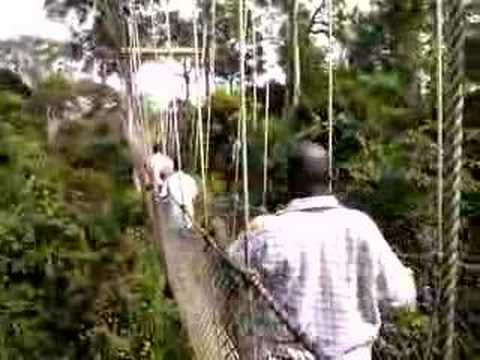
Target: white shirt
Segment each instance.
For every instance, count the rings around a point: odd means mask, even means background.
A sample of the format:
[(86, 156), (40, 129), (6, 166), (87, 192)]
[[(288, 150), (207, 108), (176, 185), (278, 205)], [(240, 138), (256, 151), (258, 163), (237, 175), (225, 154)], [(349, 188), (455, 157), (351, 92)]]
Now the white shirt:
[[(167, 178), (160, 194), (161, 197), (169, 196), (169, 223), (170, 227), (181, 228), (190, 228), (192, 224), (191, 220), (194, 216), (194, 202), (199, 192), (195, 179), (193, 177), (182, 171), (177, 171)], [(183, 205), (188, 215), (185, 214), (181, 207)]]
[[(323, 354), (333, 357), (340, 356), (353, 347), (360, 346), (377, 337), (381, 322), (378, 302), (385, 300), (394, 306), (415, 304), (416, 292), (412, 272), (402, 264), (386, 242), (375, 223), (365, 213), (343, 207), (334, 196), (318, 196), (293, 200), (285, 210), (275, 216), (262, 217), (249, 237), (249, 250), (251, 265), (261, 273), (264, 284), (281, 306), (286, 308), (293, 321), (315, 340)], [(286, 329), (280, 326), (273, 334), (270, 323), (264, 329), (257, 325), (253, 331), (266, 333), (260, 335), (279, 340), (287, 340), (291, 338)], [(228, 251), (238, 261), (244, 263), (244, 238), (236, 241)], [(270, 313), (267, 308), (255, 312)]]

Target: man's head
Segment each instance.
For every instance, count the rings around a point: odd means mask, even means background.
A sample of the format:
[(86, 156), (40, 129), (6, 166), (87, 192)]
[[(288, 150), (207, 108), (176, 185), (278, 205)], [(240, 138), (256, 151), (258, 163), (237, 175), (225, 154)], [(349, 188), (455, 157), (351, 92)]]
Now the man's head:
[(324, 194), (328, 192), (329, 175), (328, 174), (328, 153), (322, 146), (309, 141), (302, 141), (294, 146), (292, 151), (288, 158), (287, 170), (288, 182), (288, 189), (291, 197), (304, 197)]
[(153, 154), (160, 153), (162, 150), (161, 145), (157, 143), (155, 143), (152, 148)]

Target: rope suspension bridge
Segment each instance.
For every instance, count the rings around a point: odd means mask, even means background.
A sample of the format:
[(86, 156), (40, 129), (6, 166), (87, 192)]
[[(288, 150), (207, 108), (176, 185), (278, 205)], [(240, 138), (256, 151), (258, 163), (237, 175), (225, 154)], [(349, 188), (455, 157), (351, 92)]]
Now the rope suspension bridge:
[[(137, 173), (141, 173), (153, 142), (160, 142), (166, 154), (177, 159), (178, 168), (186, 167), (186, 160), (181, 158), (188, 146), (200, 164), (203, 221), (192, 219), (193, 229), (180, 230), (169, 225), (168, 206), (181, 206), (154, 198), (149, 204), (149, 212), (154, 224), (154, 234), (159, 250), (165, 258), (168, 276), (195, 354), (196, 359), (257, 359), (264, 340), (274, 335), (279, 326), (287, 330), (298, 347), (311, 352), (311, 359), (323, 359), (314, 341), (293, 322), (287, 313), (262, 283), (261, 276), (250, 268), (249, 258), (242, 267), (230, 259), (223, 243), (219, 243), (206, 229), (213, 215), (243, 208), (243, 225), (237, 227), (237, 216), (233, 215), (233, 237), (242, 229), (248, 238), (250, 220), (256, 209), (250, 208), (248, 161), (248, 136), (246, 80), (247, 23), (255, 23), (254, 4), (245, 0), (239, 0), (238, 13), (240, 96), (240, 113), (235, 136), (240, 146), (235, 148), (235, 181), (243, 185), (243, 200), (220, 206), (208, 195), (207, 178), (211, 148), (210, 134), (212, 126), (211, 87), (207, 96), (207, 119), (205, 127), (201, 100), (197, 91), (195, 102), (196, 110), (194, 132), (187, 141), (179, 129), (179, 110), (175, 102), (162, 110), (160, 120), (152, 123), (145, 112), (137, 85), (132, 80), (128, 85), (127, 114), (125, 118), (128, 139), (134, 156)], [(454, 359), (458, 267), (462, 266), (458, 253), (460, 225), (460, 208), (463, 94), (464, 72), (463, 68), (464, 12), (462, 1), (446, 2), (436, 0), (436, 63), (438, 146), (438, 187), (437, 196), (438, 246), (434, 254), (416, 255), (425, 260), (436, 259), (436, 282), (439, 292), (431, 325), (432, 332), (427, 357), (439, 356), (443, 359)], [(120, 55), (128, 60), (130, 74), (135, 74), (144, 59), (175, 58), (189, 57), (194, 59), (195, 79), (200, 79), (200, 63), (207, 63), (200, 57), (208, 56), (208, 85), (215, 75), (216, 38), (214, 29), (216, 2), (210, 1), (209, 15), (211, 27), (201, 47), (198, 40), (198, 13), (193, 14), (193, 47), (173, 47), (169, 22), (168, 0), (165, 7), (167, 34), (166, 48), (141, 47), (138, 27), (139, 19), (138, 10), (131, 3), (127, 19), (128, 35), (128, 46), (122, 48)], [(333, 189), (334, 73), (333, 46), (335, 1), (328, 0), (328, 142), (330, 189)], [(263, 175), (262, 203), (265, 208), (268, 186), (270, 85), (267, 81), (265, 96)], [(252, 336), (251, 327), (267, 321), (262, 339)], [(271, 314), (260, 314), (256, 311), (258, 303), (266, 304), (271, 310)], [(253, 126), (257, 126), (256, 120), (258, 95), (254, 91)], [(255, 48), (256, 31), (253, 25), (251, 42)], [(240, 299), (244, 294), (247, 299), (245, 309)], [(396, 351), (401, 359), (403, 349)], [(433, 348), (442, 349), (436, 355)], [(269, 0), (269, 12), (273, 5)]]

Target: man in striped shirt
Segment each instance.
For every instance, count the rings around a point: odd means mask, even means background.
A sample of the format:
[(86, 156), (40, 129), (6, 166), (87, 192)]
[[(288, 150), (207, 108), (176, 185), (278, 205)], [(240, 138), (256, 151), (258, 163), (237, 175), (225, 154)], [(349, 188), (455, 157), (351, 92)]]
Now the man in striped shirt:
[[(362, 212), (344, 207), (333, 195), (328, 193), (328, 159), (326, 151), (322, 147), (309, 142), (305, 142), (298, 145), (288, 162), (288, 183), (290, 195), (294, 198), (283, 211), (275, 215), (264, 216), (254, 221), (254, 227), (248, 236), (250, 263), (261, 274), (263, 283), (282, 307), (287, 311), (292, 322), (313, 339), (323, 359), (352, 359), (371, 360), (372, 343), (378, 335), (381, 322), (379, 304), (385, 302), (395, 307), (404, 306), (415, 306), (416, 291), (412, 272), (402, 264), (383, 237), (373, 220)], [(262, 325), (257, 321), (253, 331), (263, 341), (259, 351), (262, 359), (314, 359), (312, 355), (294, 342), (285, 327), (263, 320)], [(244, 263), (245, 237), (235, 242), (228, 251), (238, 261)], [(270, 314), (264, 304), (259, 304), (254, 314)]]

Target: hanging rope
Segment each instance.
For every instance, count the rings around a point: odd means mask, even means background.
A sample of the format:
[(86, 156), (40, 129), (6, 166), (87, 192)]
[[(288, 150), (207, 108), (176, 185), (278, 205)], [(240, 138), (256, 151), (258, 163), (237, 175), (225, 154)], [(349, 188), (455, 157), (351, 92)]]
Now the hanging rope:
[(333, 20), (333, 0), (327, 0), (328, 14), (328, 165), (329, 187), (330, 194), (333, 190), (333, 84)]
[(243, 186), (244, 204), (244, 218), (246, 231), (248, 231), (249, 219), (249, 200), (248, 177), (247, 135), (247, 113), (246, 108), (245, 59), (246, 55), (245, 36), (243, 20), (244, 22), (244, 0), (239, 0), (239, 30), (240, 52), (240, 117), (241, 139), (242, 161)]
[(447, 2), (446, 10), (445, 37), (447, 50), (445, 56), (448, 70), (445, 74), (445, 147), (444, 161), (445, 181), (443, 194), (444, 202), (444, 212), (445, 218), (444, 223), (442, 267), (441, 306), (440, 318), (441, 324), (441, 353), (443, 359), (455, 359), (455, 332), (457, 289), (458, 255), (459, 236), (461, 223), (460, 212), (462, 153), (463, 88), (464, 76), (465, 13), (463, 0)]
[(206, 225), (208, 222), (208, 207), (207, 196), (206, 173), (203, 131), (203, 127), (202, 112), (200, 94), (198, 90), (198, 84), (200, 77), (199, 63), (198, 52), (198, 42), (197, 9), (194, 9), (193, 22), (194, 43), (195, 61), (195, 78), (197, 83), (196, 100), (197, 122), (197, 126), (199, 145), (202, 186), (204, 217)]
[(216, 48), (216, 34), (215, 30), (216, 18), (216, 0), (211, 0), (210, 7), (210, 26), (209, 41), (206, 43), (209, 44), (208, 55), (208, 61), (209, 59), (208, 67), (209, 69), (207, 79), (206, 78), (207, 84), (206, 85), (208, 90), (207, 92), (207, 116), (206, 161), (206, 165), (207, 171), (209, 167), (210, 151), (211, 126), (212, 124), (212, 95), (215, 91), (215, 70)]
[[(263, 183), (262, 202), (262, 206), (265, 211), (267, 208), (268, 178), (268, 173), (269, 141), (269, 118), (270, 108), (269, 110), (270, 102), (270, 79), (267, 79), (265, 93), (265, 102), (264, 125), (264, 145), (263, 168)], [(268, 15), (267, 17), (269, 20), (272, 13), (272, 0), (269, 0), (267, 10)], [(269, 21), (268, 30), (268, 35), (270, 36), (272, 32), (271, 23)]]
[(291, 32), (293, 52), (293, 92), (292, 105), (295, 110), (300, 103), (301, 89), (301, 79), (300, 56), (299, 35), (298, 22), (299, 0), (293, 0), (291, 18)]
[[(242, 161), (244, 208), (245, 237), (245, 244), (244, 248), (245, 258), (245, 264), (247, 268), (250, 268), (250, 254), (249, 223), (250, 221), (249, 210), (248, 167), (247, 146), (248, 148), (247, 137), (247, 118), (246, 103), (245, 72), (245, 60), (246, 56), (245, 41), (245, 27), (244, 29), (245, 4), (244, 0), (239, 0), (238, 16), (239, 26), (240, 64), (240, 113), (241, 139)], [(253, 292), (248, 288), (248, 324), (246, 328), (253, 329)], [(253, 345), (251, 348), (252, 353), (249, 353), (248, 358), (254, 360), (258, 359), (256, 354), (257, 346), (253, 338)]]
[(269, 113), (270, 91), (270, 80), (268, 80), (266, 85), (265, 96), (265, 103), (264, 126), (264, 145), (263, 168), (263, 183), (262, 202), (262, 206), (265, 211), (267, 208), (267, 204), (268, 182), (268, 172), (269, 140)]
[(258, 63), (257, 54), (257, 40), (256, 38), (257, 34), (255, 12), (255, 5), (252, 1), (250, 5), (250, 9), (252, 44), (252, 60), (253, 64), (252, 75), (252, 82), (253, 90), (252, 88), (253, 95), (252, 118), (252, 125), (255, 132), (257, 129), (258, 106), (257, 85), (258, 71), (257, 67)]

